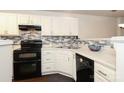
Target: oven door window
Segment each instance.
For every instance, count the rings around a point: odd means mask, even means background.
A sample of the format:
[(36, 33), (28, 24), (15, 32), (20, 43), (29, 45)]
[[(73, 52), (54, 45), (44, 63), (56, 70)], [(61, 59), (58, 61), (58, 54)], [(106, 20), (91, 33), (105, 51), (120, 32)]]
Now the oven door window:
[(41, 76), (41, 62), (39, 61), (35, 62), (24, 62), (18, 63), (14, 63), (14, 77), (15, 81), (17, 79), (24, 79), (28, 78), (33, 77)]
[(14, 61), (26, 61), (33, 60), (37, 60), (41, 59), (41, 52), (39, 51), (37, 52), (24, 52), (20, 53), (22, 52), (16, 53), (14, 53)]
[(24, 54), (19, 54), (19, 58), (36, 58), (37, 57), (37, 53), (22, 53)]
[(37, 68), (36, 70), (37, 66), (37, 64), (33, 63), (34, 64), (21, 64), (20, 69), (20, 73), (23, 74), (27, 74), (28, 72), (28, 74), (36, 72)]

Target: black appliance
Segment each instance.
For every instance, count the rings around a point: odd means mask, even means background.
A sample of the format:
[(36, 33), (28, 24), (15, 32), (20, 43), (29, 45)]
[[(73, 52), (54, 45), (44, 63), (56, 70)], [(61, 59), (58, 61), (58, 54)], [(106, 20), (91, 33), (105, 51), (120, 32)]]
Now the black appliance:
[(33, 77), (37, 77), (41, 76), (41, 53), (42, 41), (40, 40), (23, 40), (25, 41), (21, 41), (21, 49), (14, 50), (14, 80), (26, 79), (29, 78)]
[(36, 50), (39, 49), (37, 50), (41, 49), (42, 45), (42, 41), (40, 40), (24, 40), (22, 41), (21, 42), (21, 49), (24, 50)]
[(14, 50), (14, 64), (16, 62), (29, 61), (41, 60), (41, 50), (39, 49), (34, 50), (36, 49), (29, 50), (31, 49), (26, 50), (20, 49), (16, 49), (18, 50)]
[(94, 61), (81, 55), (77, 54), (76, 55), (76, 68), (77, 82), (94, 82)]
[(41, 31), (42, 30), (40, 25), (18, 25), (19, 29), (19, 30), (28, 31), (33, 30), (37, 31)]

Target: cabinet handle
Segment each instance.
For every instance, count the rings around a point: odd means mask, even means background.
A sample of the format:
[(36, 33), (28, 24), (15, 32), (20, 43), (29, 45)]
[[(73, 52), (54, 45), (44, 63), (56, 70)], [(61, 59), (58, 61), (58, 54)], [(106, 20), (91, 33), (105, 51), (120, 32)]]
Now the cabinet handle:
[(50, 54), (50, 52), (46, 52), (46, 54)]
[(49, 60), (51, 59), (47, 59), (45, 60)]
[(73, 59), (75, 59), (75, 55), (73, 53)]
[(98, 72), (105, 76), (106, 76), (108, 75), (103, 72), (99, 70), (98, 71)]
[(68, 61), (69, 63), (69, 59), (68, 57)]
[(50, 67), (45, 68), (48, 69), (50, 69)]

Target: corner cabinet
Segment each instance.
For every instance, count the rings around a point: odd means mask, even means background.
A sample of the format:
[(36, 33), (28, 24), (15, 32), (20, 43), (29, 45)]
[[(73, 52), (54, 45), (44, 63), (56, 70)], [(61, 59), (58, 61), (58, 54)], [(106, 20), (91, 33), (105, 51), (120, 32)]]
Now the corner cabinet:
[(43, 75), (57, 73), (64, 74), (62, 75), (68, 76), (72, 78), (76, 79), (76, 69), (75, 71), (76, 67), (75, 56), (74, 54), (76, 53), (71, 52), (73, 51), (67, 50), (68, 51), (61, 49), (63, 50), (59, 49), (61, 50), (58, 49), (56, 52), (54, 49), (45, 50), (44, 48), (42, 51), (42, 64), (41, 68), (42, 66), (42, 71)]
[(72, 67), (73, 64), (71, 63), (75, 62), (71, 60), (73, 57), (73, 53), (72, 55), (71, 51), (59, 51), (58, 54), (56, 64), (57, 64), (56, 68), (57, 66), (57, 71), (62, 72), (64, 74), (71, 75), (72, 77), (73, 69), (73, 65)]
[(0, 35), (6, 35), (4, 36), (8, 35), (12, 36), (10, 35), (14, 36), (13, 35), (15, 36), (16, 34), (18, 36), (19, 35), (17, 23), (17, 15), (15, 14), (1, 13), (0, 14)]
[(76, 79), (76, 66), (75, 53), (69, 50), (60, 50), (58, 53), (57, 57), (55, 58), (57, 58), (56, 65), (56, 70), (60, 72), (58, 73), (64, 74), (62, 75), (68, 76), (74, 79), (75, 81)]

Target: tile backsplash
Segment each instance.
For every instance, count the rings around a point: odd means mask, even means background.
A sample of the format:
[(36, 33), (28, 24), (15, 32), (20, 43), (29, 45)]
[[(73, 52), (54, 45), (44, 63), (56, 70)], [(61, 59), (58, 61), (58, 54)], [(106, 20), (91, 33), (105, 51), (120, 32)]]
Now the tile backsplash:
[(5, 40), (13, 40), (14, 44), (20, 44), (21, 38), (20, 36), (0, 36), (0, 39)]
[[(0, 36), (0, 39), (7, 40), (7, 39), (15, 41), (14, 42), (14, 44), (20, 44), (20, 41), (26, 39), (33, 39), (33, 38), (37, 39), (41, 39), (43, 43), (43, 47), (63, 47), (72, 48), (76, 48), (80, 47), (81, 44), (89, 44), (98, 43), (103, 46), (108, 46), (113, 47), (113, 46), (109, 40), (81, 40), (77, 37), (79, 36), (43, 36), (37, 35), (40, 33), (36, 33), (32, 35), (29, 36), (31, 37), (27, 36), (27, 33), (22, 33), (21, 36)], [(28, 33), (30, 34), (29, 31)]]
[(77, 39), (78, 41), (78, 36), (43, 36), (41, 37), (43, 44), (43, 46), (47, 46), (50, 47), (48, 46), (55, 47), (72, 47), (73, 46), (74, 48), (74, 44), (76, 48), (78, 46), (76, 46), (78, 43)]
[(41, 40), (41, 31), (37, 31), (33, 30), (29, 31), (24, 31), (20, 30), (20, 36), (0, 36), (0, 39), (5, 40), (10, 39), (8, 40), (13, 40), (14, 44), (20, 44), (20, 41), (23, 40), (35, 40), (33, 39), (37, 40)]
[(22, 40), (33, 40), (36, 39), (34, 40), (38, 39), (37, 40), (41, 39), (41, 31), (20, 31), (21, 39)]

